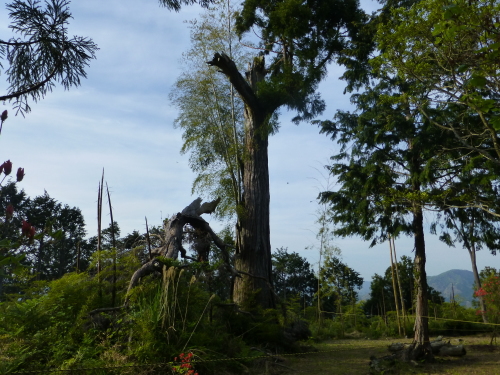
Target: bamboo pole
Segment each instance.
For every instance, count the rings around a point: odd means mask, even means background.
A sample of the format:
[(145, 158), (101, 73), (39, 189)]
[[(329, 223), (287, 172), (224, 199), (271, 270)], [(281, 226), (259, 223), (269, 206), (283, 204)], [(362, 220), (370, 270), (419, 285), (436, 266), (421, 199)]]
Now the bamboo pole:
[(398, 266), (398, 262), (396, 252), (394, 237), (391, 237), (395, 263), (395, 268), (397, 279), (397, 281), (401, 303), (402, 316), (403, 324), (403, 333), (406, 337), (406, 324), (407, 320), (406, 309), (402, 288)]
[(402, 334), (399, 308), (398, 295), (398, 290), (396, 286), (395, 265), (394, 267), (393, 256), (393, 250), (391, 238), (389, 235), (390, 260), (391, 262), (391, 270), (392, 280), (393, 292), (395, 304), (397, 320), (398, 328), (398, 330), (400, 337)]
[(97, 215), (98, 223), (97, 249), (98, 253), (97, 268), (98, 290), (99, 298), (102, 299), (102, 291), (100, 279), (101, 265), (101, 253), (100, 255), (102, 245), (101, 240), (102, 242), (101, 234), (102, 212), (102, 197), (103, 193), (104, 171), (103, 167), (102, 177), (98, 187)]
[(113, 253), (113, 272), (112, 295), (112, 307), (115, 307), (116, 293), (116, 282), (117, 276), (116, 253), (117, 253), (115, 233), (114, 228), (114, 224), (112, 208), (111, 201), (108, 185), (106, 181), (106, 185), (109, 207), (110, 212), (111, 228), (112, 243)]
[(147, 217), (145, 217), (146, 229), (146, 237), (148, 248), (149, 256), (150, 260), (152, 259), (151, 246), (150, 242), (150, 238), (148, 226)]

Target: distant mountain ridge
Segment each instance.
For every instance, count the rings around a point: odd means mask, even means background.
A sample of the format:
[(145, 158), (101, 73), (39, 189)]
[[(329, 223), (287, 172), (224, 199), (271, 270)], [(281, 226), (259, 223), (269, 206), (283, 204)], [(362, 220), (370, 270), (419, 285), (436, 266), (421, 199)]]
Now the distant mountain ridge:
[(454, 295), (454, 299), (462, 305), (466, 307), (472, 307), (472, 303), (474, 290), (474, 279), (473, 272), (468, 270), (463, 270), (453, 269), (440, 274), (436, 276), (428, 276), (427, 279), (429, 285), (441, 293), (447, 302), (450, 302), (451, 297)]
[[(428, 276), (427, 279), (429, 285), (436, 290), (440, 292), (445, 299), (446, 302), (450, 302), (451, 295), (454, 295), (455, 301), (466, 307), (472, 307), (472, 303), (474, 290), (474, 279), (473, 272), (468, 270), (462, 270), (454, 269), (442, 273), (436, 276)], [(359, 300), (366, 300), (370, 298), (370, 289), (371, 281), (364, 281), (362, 287), (358, 292)]]

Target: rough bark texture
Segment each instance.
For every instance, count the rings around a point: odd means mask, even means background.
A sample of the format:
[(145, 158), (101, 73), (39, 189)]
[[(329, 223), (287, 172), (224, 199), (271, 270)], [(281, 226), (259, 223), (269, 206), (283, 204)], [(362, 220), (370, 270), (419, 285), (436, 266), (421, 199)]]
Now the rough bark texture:
[(429, 339), (428, 318), (428, 304), (427, 291), (428, 287), (425, 266), (426, 259), (424, 234), (423, 225), (423, 215), (421, 207), (414, 207), (413, 218), (414, 237), (415, 251), (414, 266), (415, 282), (417, 291), (416, 306), (416, 316), (414, 330), (414, 346), (410, 355), (410, 359), (418, 360), (425, 359), (430, 359), (433, 357)]
[(255, 127), (255, 114), (247, 112), (246, 117), (247, 127), (245, 139), (245, 156), (243, 182), (244, 189), (243, 193), (244, 213), (240, 221), (241, 228), (238, 234), (240, 246), (236, 255), (236, 269), (255, 276), (255, 277), (246, 275), (235, 280), (233, 298), (235, 302), (244, 305), (251, 300), (251, 296), (254, 291), (260, 290), (257, 297), (257, 302), (264, 307), (275, 307), (271, 292), (271, 254), (269, 216), (270, 197), (269, 193), (268, 146), (267, 134), (254, 134), (260, 130)]
[(261, 103), (257, 95), (258, 83), (264, 79), (266, 73), (263, 57), (256, 58), (246, 73), (247, 81), (238, 71), (234, 63), (227, 55), (216, 53), (213, 59), (206, 63), (217, 68), (227, 76), (234, 87), (245, 103), (245, 146), (243, 158), (243, 211), (240, 215), (240, 225), (237, 229), (237, 234), (236, 269), (242, 273), (242, 278), (235, 278), (233, 289), (233, 300), (245, 308), (257, 304), (265, 308), (275, 308), (275, 301), (272, 285), (270, 232), (269, 221), (269, 206), (270, 202), (269, 187), (268, 152), (268, 141), (269, 131), (267, 121), (273, 110), (266, 107), (265, 103)]

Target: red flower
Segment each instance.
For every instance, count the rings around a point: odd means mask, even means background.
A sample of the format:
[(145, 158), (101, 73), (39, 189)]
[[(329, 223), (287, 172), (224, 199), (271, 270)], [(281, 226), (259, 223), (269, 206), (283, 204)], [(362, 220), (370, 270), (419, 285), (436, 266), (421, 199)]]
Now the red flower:
[(27, 221), (23, 220), (22, 225), (22, 235), (27, 237), (30, 235), (31, 227), (31, 223), (30, 225)]
[(12, 169), (12, 162), (9, 160), (2, 164), (3, 170), (5, 174), (5, 175), (9, 175), (11, 173)]
[(17, 182), (19, 182), (23, 180), (25, 174), (24, 172), (24, 168), (18, 168), (16, 176), (17, 178)]
[(12, 218), (14, 210), (14, 208), (10, 203), (6, 208), (6, 219), (8, 219)]
[(8, 111), (6, 110), (4, 110), (1, 115), (1, 122), (3, 122), (7, 119), (8, 115)]
[(481, 297), (487, 295), (487, 293), (483, 288), (479, 288), (481, 289), (478, 289), (475, 293), (476, 296)]

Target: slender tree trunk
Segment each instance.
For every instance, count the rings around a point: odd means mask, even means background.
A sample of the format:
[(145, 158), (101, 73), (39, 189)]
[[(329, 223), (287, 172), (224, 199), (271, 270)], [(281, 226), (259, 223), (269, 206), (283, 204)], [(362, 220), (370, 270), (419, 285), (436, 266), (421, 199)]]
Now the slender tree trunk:
[(414, 330), (414, 347), (411, 354), (411, 359), (429, 359), (433, 357), (429, 339), (428, 318), (428, 304), (427, 291), (428, 287), (425, 267), (426, 259), (422, 208), (415, 203), (413, 215), (414, 245), (415, 245), (414, 271), (415, 281), (417, 291), (416, 308), (416, 314)]
[[(472, 269), (474, 277), (475, 283), (478, 289), (481, 288), (481, 281), (479, 277), (479, 273), (477, 267), (476, 257), (476, 253), (475, 248), (470, 249), (467, 247), (471, 260), (472, 265)], [(487, 323), (488, 321), (486, 313), (486, 305), (482, 296), (478, 296), (479, 300), (482, 317), (484, 323)]]
[(79, 273), (80, 271), (80, 245), (81, 245), (80, 241), (78, 241), (77, 246), (77, 251), (76, 268), (76, 273)]
[(392, 281), (393, 293), (396, 311), (397, 322), (399, 335), (402, 335), (401, 324), (399, 307), (398, 298), (398, 290), (396, 284), (396, 279), (394, 262), (393, 257), (393, 251), (391, 239), (393, 237), (389, 237), (390, 258), (391, 264), (391, 271)]
[(111, 201), (108, 184), (106, 183), (107, 193), (110, 212), (111, 226), (111, 232), (113, 252), (112, 257), (113, 255), (113, 270), (112, 293), (112, 307), (115, 307), (116, 295), (116, 291), (117, 269), (117, 257), (116, 238), (114, 228), (114, 224), (112, 206)]
[(383, 310), (383, 316), (384, 324), (387, 325), (386, 314), (387, 310), (386, 312), (385, 299), (384, 294), (384, 290), (382, 287), (382, 294)]
[[(469, 227), (469, 231), (465, 229), (463, 224), (458, 225), (455, 215), (450, 211), (450, 216), (452, 220), (453, 225), (459, 233), (463, 240), (463, 245), (467, 250), (470, 256), (472, 268), (473, 273), (476, 286), (478, 289), (481, 288), (481, 282), (479, 277), (479, 273), (477, 268), (476, 255), (476, 250), (474, 238), (475, 235), (474, 230), (474, 215), (471, 215), (471, 221)], [(482, 296), (477, 297), (479, 300), (482, 318), (484, 323), (487, 323), (488, 321), (486, 313), (486, 305), (484, 300)]]
[(406, 337), (406, 318), (407, 320), (406, 311), (406, 307), (405, 305), (403, 293), (399, 270), (398, 267), (398, 263), (395, 244), (394, 237), (391, 237), (393, 253), (395, 253), (394, 254), (396, 277), (399, 293), (401, 304), (402, 315), (403, 325), (403, 333)]
[(317, 294), (317, 300), (318, 320), (318, 324), (321, 325), (322, 318), (321, 307), (321, 267), (323, 248), (323, 231), (321, 235), (320, 248), (319, 254), (318, 271), (318, 276), (317, 285), (318, 289)]
[(43, 235), (39, 242), (38, 256), (37, 259), (37, 274), (36, 279), (38, 280), (42, 279), (40, 277), (41, 273), (42, 263), (42, 259), (44, 248), (44, 238)]

